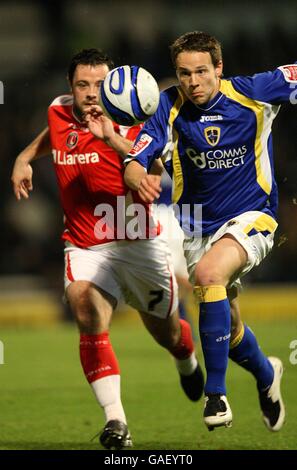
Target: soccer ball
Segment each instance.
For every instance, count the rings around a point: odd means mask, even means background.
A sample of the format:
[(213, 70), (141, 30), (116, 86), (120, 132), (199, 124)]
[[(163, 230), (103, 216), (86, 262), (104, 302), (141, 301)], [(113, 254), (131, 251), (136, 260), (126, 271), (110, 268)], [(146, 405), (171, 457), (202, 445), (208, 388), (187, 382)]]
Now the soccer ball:
[(146, 70), (141, 67), (125, 65), (115, 68), (108, 73), (100, 87), (99, 99), (99, 103), (106, 115), (112, 120), (120, 125), (131, 126), (145, 121), (154, 114), (158, 106), (160, 93), (157, 83), (152, 75)]

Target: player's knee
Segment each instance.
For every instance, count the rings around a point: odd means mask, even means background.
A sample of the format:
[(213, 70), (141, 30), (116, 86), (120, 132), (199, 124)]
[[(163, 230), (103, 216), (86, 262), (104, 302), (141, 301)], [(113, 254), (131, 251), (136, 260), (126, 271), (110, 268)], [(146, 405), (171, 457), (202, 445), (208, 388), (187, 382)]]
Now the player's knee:
[(70, 301), (73, 311), (74, 309), (75, 314), (82, 315), (90, 311), (92, 305), (90, 295), (90, 291), (88, 287), (87, 287), (83, 289), (79, 289), (70, 299)]
[(203, 263), (204, 264), (199, 264), (196, 266), (195, 273), (195, 285), (203, 286), (214, 285), (224, 285), (224, 282), (223, 277), (220, 272), (215, 268), (217, 267), (207, 266), (207, 265)]
[(80, 330), (92, 330), (98, 323), (97, 312), (95, 307), (91, 299), (90, 289), (87, 285), (86, 287), (78, 289), (70, 296), (70, 302), (73, 313), (77, 322), (79, 326)]

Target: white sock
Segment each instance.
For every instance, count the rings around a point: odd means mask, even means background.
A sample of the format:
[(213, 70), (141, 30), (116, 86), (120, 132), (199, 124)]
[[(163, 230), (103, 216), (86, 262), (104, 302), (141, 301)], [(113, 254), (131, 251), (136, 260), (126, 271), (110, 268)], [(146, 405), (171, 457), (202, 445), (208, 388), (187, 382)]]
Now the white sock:
[(96, 380), (90, 384), (95, 394), (97, 400), (100, 405), (104, 410), (106, 422), (113, 420), (119, 420), (127, 424), (125, 413), (121, 402), (120, 391), (120, 375), (110, 375)]
[(196, 368), (198, 363), (195, 354), (194, 350), (189, 358), (181, 360), (174, 358), (176, 365), (177, 369), (181, 375), (183, 375), (187, 376), (192, 374)]

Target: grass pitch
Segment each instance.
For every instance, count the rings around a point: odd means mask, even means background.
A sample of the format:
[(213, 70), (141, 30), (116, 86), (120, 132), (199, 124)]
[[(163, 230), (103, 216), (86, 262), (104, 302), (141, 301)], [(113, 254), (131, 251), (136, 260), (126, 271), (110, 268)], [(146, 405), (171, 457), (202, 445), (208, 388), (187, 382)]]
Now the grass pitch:
[[(202, 422), (203, 401), (195, 404), (188, 401), (180, 388), (177, 374), (173, 362), (166, 352), (155, 344), (138, 320), (132, 322), (117, 320), (112, 327), (112, 341), (120, 362), (122, 374), (122, 397), (134, 443), (134, 449), (162, 450), (243, 449), (297, 449), (297, 433), (296, 429), (297, 415), (296, 393), (297, 387), (297, 366), (289, 362), (291, 340), (297, 339), (297, 322), (254, 322), (250, 325), (254, 330), (265, 353), (278, 356), (284, 361), (283, 395), (287, 412), (287, 421), (282, 431), (276, 434), (267, 431), (261, 420), (254, 378), (237, 366), (230, 363), (227, 377), (228, 397), (234, 415), (233, 428), (229, 429), (222, 428), (210, 433)], [(97, 438), (91, 443), (91, 439), (103, 426), (103, 414), (82, 374), (78, 351), (78, 336), (74, 325), (38, 329), (5, 329), (0, 332), (0, 338), (4, 344), (5, 364), (0, 366), (1, 401), (0, 412), (0, 449), (100, 449)], [(199, 358), (201, 353), (198, 345)]]

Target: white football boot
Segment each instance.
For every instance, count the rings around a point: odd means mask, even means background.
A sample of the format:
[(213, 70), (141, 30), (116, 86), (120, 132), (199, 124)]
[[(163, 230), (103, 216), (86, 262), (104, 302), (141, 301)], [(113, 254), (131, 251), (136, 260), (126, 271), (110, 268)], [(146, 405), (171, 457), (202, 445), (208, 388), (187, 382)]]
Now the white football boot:
[(205, 396), (204, 421), (210, 432), (216, 427), (224, 426), (227, 427), (232, 427), (232, 412), (229, 404), (225, 395), (215, 394), (209, 394)]
[(268, 357), (268, 359), (272, 365), (274, 372), (274, 378), (272, 383), (270, 387), (263, 391), (259, 391), (259, 399), (264, 423), (269, 430), (274, 432), (279, 431), (282, 427), (284, 423), (285, 419), (285, 407), (282, 398), (280, 388), (281, 380), (283, 372), (283, 365), (280, 359), (276, 357)]

